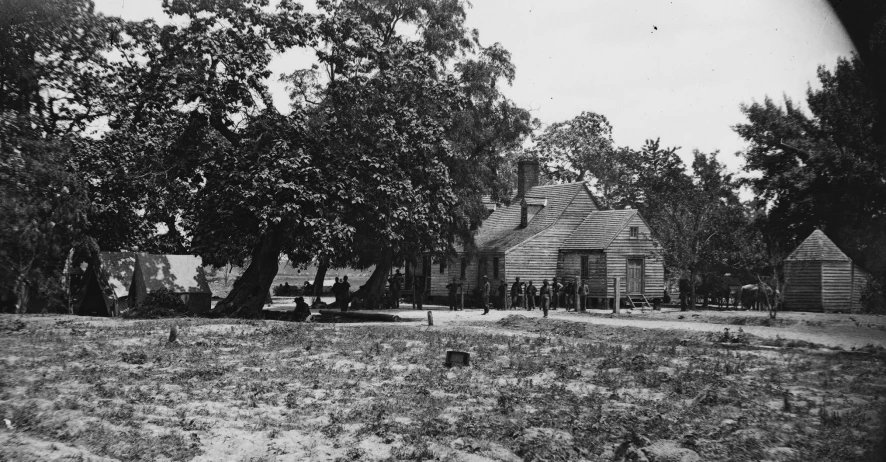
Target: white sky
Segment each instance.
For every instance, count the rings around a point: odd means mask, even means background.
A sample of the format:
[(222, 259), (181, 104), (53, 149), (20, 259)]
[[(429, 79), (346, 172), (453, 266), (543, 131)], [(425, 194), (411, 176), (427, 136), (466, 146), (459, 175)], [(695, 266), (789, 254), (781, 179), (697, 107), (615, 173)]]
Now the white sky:
[[(504, 92), (546, 125), (571, 118), (586, 110), (604, 114), (613, 126), (613, 135), (617, 145), (639, 148), (645, 139), (660, 137), (664, 146), (680, 146), (684, 161), (691, 163), (691, 150), (696, 148), (706, 152), (721, 150), (720, 160), (736, 172), (743, 162), (733, 154), (744, 145), (729, 127), (744, 120), (738, 104), (761, 100), (767, 95), (779, 100), (783, 94), (803, 102), (808, 84), (817, 84), (816, 69), (820, 63), (832, 68), (839, 56), (847, 56), (855, 49), (826, 0), (740, 0), (736, 1), (596, 0), (472, 0), (473, 6), (468, 12), (468, 26), (479, 29), (483, 45), (499, 42), (512, 53), (518, 74), (512, 87)], [(161, 0), (95, 0), (98, 11), (132, 20), (162, 17)], [(271, 64), (275, 75), (308, 66), (309, 56), (298, 52), (281, 56)], [(271, 88), (278, 106), (287, 106), (284, 86), (273, 81)]]

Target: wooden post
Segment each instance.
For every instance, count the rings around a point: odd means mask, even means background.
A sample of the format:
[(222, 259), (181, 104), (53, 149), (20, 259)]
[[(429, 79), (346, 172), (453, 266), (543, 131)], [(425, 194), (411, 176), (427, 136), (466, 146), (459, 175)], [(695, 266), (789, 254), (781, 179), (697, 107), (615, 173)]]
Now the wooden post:
[(621, 297), (620, 278), (615, 276), (614, 281), (615, 285), (614, 292), (615, 298), (614, 303), (613, 314), (620, 314), (620, 301)]
[(461, 293), (460, 300), (460, 309), (463, 310), (464, 308), (464, 284), (463, 282), (460, 288)]
[(578, 278), (574, 278), (574, 292), (573, 296), (574, 302), (574, 312), (578, 312), (580, 308), (579, 291), (580, 279)]
[(428, 311), (427, 313), (428, 319), (428, 326), (432, 326), (434, 325), (433, 322), (432, 311)]

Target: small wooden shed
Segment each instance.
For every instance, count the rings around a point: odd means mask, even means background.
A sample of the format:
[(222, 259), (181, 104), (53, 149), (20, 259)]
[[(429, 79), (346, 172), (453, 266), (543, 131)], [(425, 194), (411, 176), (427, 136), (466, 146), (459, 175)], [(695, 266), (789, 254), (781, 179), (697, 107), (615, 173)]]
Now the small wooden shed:
[(816, 230), (796, 248), (785, 260), (784, 310), (857, 313), (863, 310), (861, 296), (869, 278), (869, 274), (857, 265), (847, 256), (820, 230)]

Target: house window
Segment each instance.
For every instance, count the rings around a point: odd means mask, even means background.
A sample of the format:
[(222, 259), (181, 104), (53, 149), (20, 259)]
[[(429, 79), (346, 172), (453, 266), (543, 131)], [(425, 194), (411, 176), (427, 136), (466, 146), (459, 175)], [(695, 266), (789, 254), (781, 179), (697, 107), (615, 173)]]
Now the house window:
[(528, 224), (528, 209), (526, 206), (522, 206), (521, 209), (521, 219), (520, 226), (525, 228)]
[(439, 269), (440, 274), (444, 274), (446, 269), (446, 266), (445, 259), (441, 259)]
[(587, 279), (589, 276), (589, 257), (587, 256), (581, 256), (581, 279)]
[(460, 275), (461, 279), (465, 279), (466, 277), (467, 260), (463, 257), (461, 260), (461, 270)]
[(493, 261), (493, 278), (498, 280), (499, 276), (499, 258), (494, 256)]
[(633, 226), (629, 229), (630, 234), (630, 238), (634, 239), (638, 239), (639, 237), (639, 227)]

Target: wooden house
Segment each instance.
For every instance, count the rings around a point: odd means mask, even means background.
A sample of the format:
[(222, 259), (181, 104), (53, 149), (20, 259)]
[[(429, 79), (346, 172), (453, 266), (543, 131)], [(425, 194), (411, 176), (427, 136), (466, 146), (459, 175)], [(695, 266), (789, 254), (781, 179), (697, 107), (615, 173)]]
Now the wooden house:
[(820, 230), (816, 230), (805, 240), (786, 258), (784, 266), (785, 276), (784, 301), (784, 309), (800, 311), (845, 312), (857, 313), (863, 309), (861, 296), (870, 275), (857, 265), (847, 256)]
[(510, 205), (496, 207), (475, 234), (475, 249), (462, 249), (455, 259), (431, 261), (426, 257), (421, 267), (431, 297), (444, 297), (447, 293), (446, 285), (453, 281), (459, 281), (468, 295), (481, 286), (484, 274), (495, 289), (504, 281), (510, 285), (518, 276), (522, 283), (532, 281), (538, 288), (546, 278), (550, 283), (554, 277), (565, 282), (578, 281), (584, 276), (595, 299), (615, 299), (614, 278), (619, 277), (621, 295), (643, 298), (661, 297), (663, 289), (663, 261), (648, 226), (635, 210), (602, 211), (585, 183), (574, 183), (538, 186), (539, 166), (536, 161), (521, 161), (518, 168), (518, 190)]

